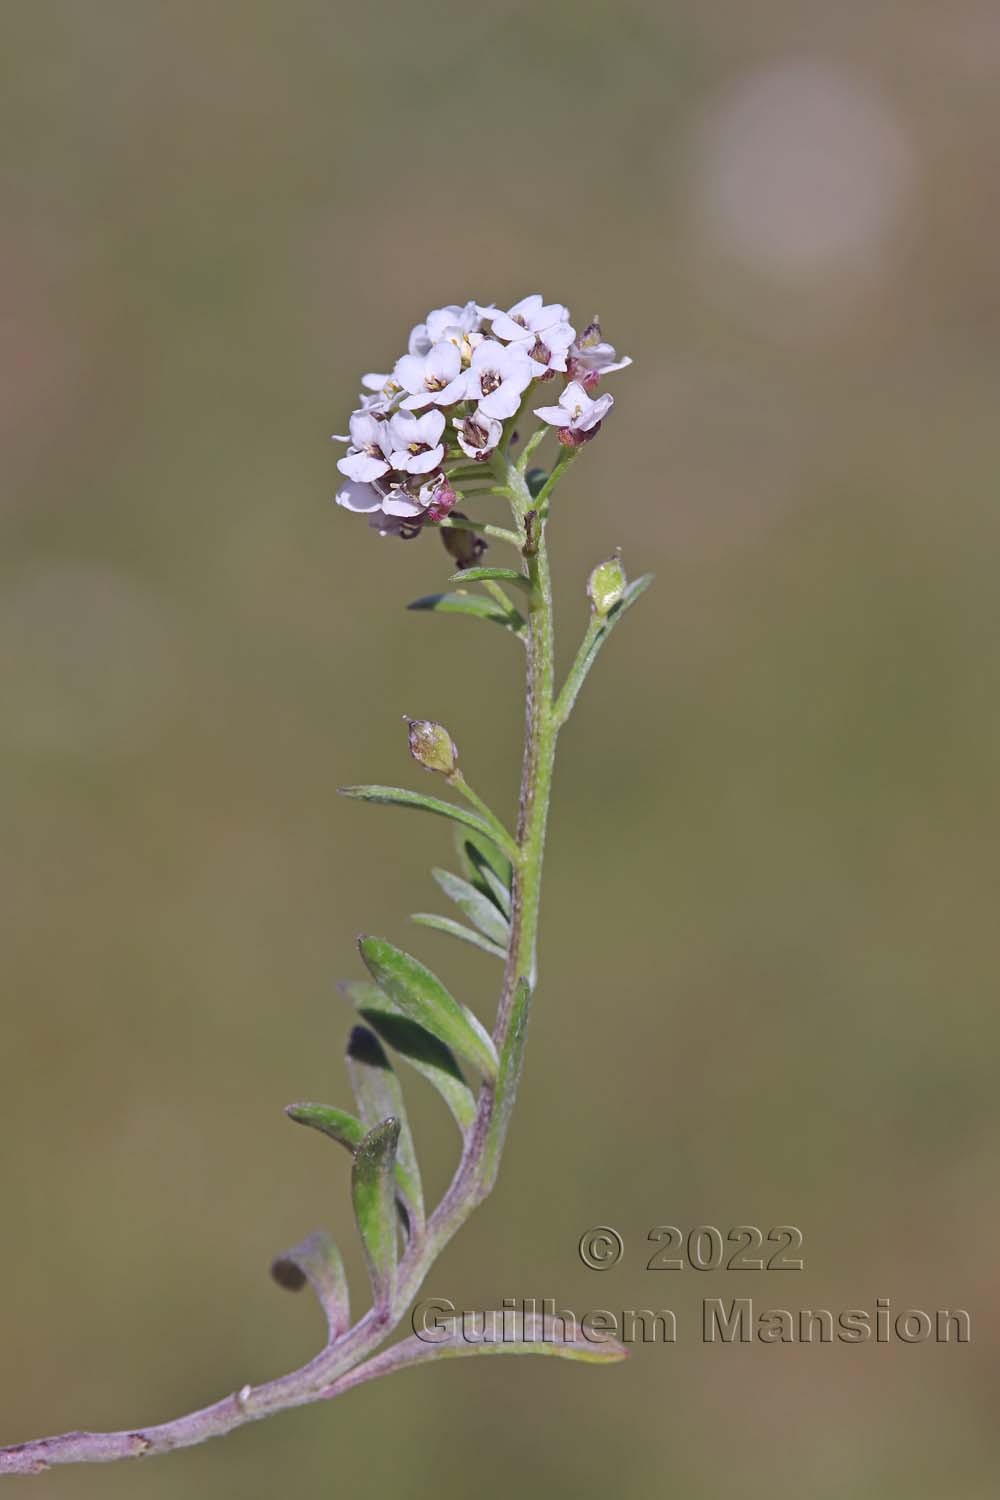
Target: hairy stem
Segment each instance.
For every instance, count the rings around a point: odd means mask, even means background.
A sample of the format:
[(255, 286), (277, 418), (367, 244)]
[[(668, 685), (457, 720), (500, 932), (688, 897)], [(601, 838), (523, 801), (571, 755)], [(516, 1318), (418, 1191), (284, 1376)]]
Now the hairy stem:
[[(554, 644), (551, 588), (543, 511), (532, 498), (517, 464), (505, 457), (498, 461), (497, 479), (511, 497), (519, 532), (469, 522), (470, 528), (519, 544), (529, 585), (526, 720), (513, 881), (510, 940), (494, 1033), (500, 1063), (496, 1084), (482, 1086), (476, 1115), (450, 1187), (422, 1229), (414, 1233), (400, 1259), (388, 1304), (372, 1309), (302, 1368), (254, 1388), (248, 1385), (208, 1407), (156, 1426), (108, 1433), (74, 1432), (0, 1449), (0, 1475), (40, 1473), (57, 1464), (110, 1462), (191, 1447), (273, 1413), (340, 1394), (349, 1384), (340, 1378), (374, 1353), (402, 1319), (436, 1257), (494, 1185), (522, 1067), (530, 999), (535, 986), (540, 889), (547, 818), (559, 721), (553, 706)], [(492, 821), (494, 817), (464, 783), (459, 789)], [(547, 498), (555, 473), (543, 493)]]

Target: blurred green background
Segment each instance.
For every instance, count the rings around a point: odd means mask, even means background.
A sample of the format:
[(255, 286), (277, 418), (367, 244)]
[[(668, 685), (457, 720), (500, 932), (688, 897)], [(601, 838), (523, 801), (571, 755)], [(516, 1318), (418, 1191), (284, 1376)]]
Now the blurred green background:
[[(537, 1004), (523, 1092), (499, 1189), (434, 1269), (426, 1290), (471, 1308), (548, 1294), (577, 1309), (673, 1306), (681, 1337), (603, 1371), (545, 1361), (483, 1361), (413, 1372), (144, 1467), (60, 1470), (34, 1483), (38, 1496), (504, 1495), (987, 1498), (996, 1487), (996, 1072), (997, 451), (996, 142), (1000, 28), (987, 3), (789, 4), (789, 0), (397, 6), (243, 0), (7, 0), (0, 11), (4, 484), (0, 512), (0, 743), (2, 972), (0, 1438), (149, 1423), (293, 1367), (318, 1346), (318, 1313), (268, 1282), (271, 1254), (322, 1224), (344, 1242), (359, 1305), (364, 1295), (342, 1153), (281, 1117), (295, 1097), (348, 1101), (340, 1054), (349, 1016), (333, 982), (359, 972), (352, 940), (362, 928), (408, 942), (486, 1017), (495, 1001), (492, 962), (405, 922), (435, 902), (427, 867), (450, 855), (448, 828), (338, 800), (339, 782), (423, 780), (406, 758), (401, 713), (443, 719), (484, 794), (511, 809), (520, 732), (519, 652), (499, 631), (402, 611), (447, 576), (438, 540), (385, 541), (331, 504), (340, 432), (363, 370), (384, 368), (428, 307), (472, 296), (505, 304), (536, 289), (603, 323), (636, 367), (614, 378), (615, 414), (562, 490), (552, 531), (564, 662), (585, 622), (585, 571), (615, 545), (658, 582), (608, 648), (565, 736), (554, 804)], [(970, 1346), (703, 1347), (696, 1312), (705, 1296), (753, 1296), (758, 1306), (967, 1307)], [(650, 1227), (799, 1224), (804, 1273), (645, 1272)], [(430, 1184), (446, 1182), (455, 1143), (440, 1102), (416, 1079), (409, 1090)], [(596, 1223), (619, 1228), (627, 1253), (604, 1275), (583, 1268), (575, 1244)]]

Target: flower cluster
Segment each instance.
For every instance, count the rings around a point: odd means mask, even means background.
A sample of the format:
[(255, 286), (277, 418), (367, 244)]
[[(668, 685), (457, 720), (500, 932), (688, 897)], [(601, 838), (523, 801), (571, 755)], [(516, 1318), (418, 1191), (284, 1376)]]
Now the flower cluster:
[[(464, 478), (512, 444), (529, 411), (554, 430), (561, 444), (573, 447), (594, 437), (614, 401), (609, 393), (596, 394), (602, 376), (631, 364), (604, 340), (596, 318), (578, 335), (566, 307), (531, 294), (505, 311), (473, 302), (436, 309), (411, 331), (407, 351), (388, 374), (365, 375), (358, 408), (350, 416), (349, 433), (336, 439), (349, 445), (338, 467), (345, 479), (336, 496), (337, 503), (352, 511), (367, 513), (382, 534), (415, 535), (426, 522), (444, 521), (461, 496)], [(562, 376), (566, 383), (555, 403), (532, 408), (532, 387)]]

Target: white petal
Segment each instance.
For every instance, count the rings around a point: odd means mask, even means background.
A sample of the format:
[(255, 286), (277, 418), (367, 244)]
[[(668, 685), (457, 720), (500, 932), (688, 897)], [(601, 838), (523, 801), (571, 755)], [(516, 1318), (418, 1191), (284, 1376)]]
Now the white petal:
[(424, 452), (409, 456), (407, 467), (408, 472), (416, 474), (425, 474), (438, 467), (443, 458), (444, 450), (443, 445), (439, 445)]
[(414, 326), (411, 331), (408, 342), (408, 354), (418, 356), (423, 356), (429, 351), (432, 341), (428, 334), (426, 323)]
[(590, 431), (603, 420), (614, 404), (614, 397), (609, 393), (605, 393), (594, 402), (590, 410), (584, 413), (576, 425), (582, 431)]
[(569, 426), (571, 421), (570, 414), (560, 406), (550, 406), (534, 409), (534, 414), (548, 424), (559, 427)]
[(351, 481), (338, 490), (335, 497), (337, 504), (353, 512), (369, 513), (378, 509), (382, 506), (382, 498), (372, 486)]
[(445, 424), (445, 418), (442, 412), (435, 409), (416, 420), (415, 429), (416, 436), (410, 441), (417, 441), (425, 443), (434, 444), (438, 442), (444, 430)]
[(488, 417), (502, 420), (513, 416), (520, 406), (522, 394), (528, 382), (521, 383), (507, 379), (498, 388), (480, 399), (479, 409)]
[(395, 380), (406, 390), (411, 393), (415, 393), (423, 391), (425, 387), (425, 361), (424, 357), (408, 354), (400, 358), (395, 365), (393, 373)]
[(441, 390), (432, 394), (431, 398), (436, 405), (441, 406), (450, 405), (466, 396), (467, 388), (467, 377), (464, 371)]
[(337, 468), (349, 478), (359, 483), (367, 483), (384, 475), (390, 467), (387, 461), (374, 458), (367, 453), (361, 452), (348, 455), (338, 461)]
[(520, 300), (508, 309), (508, 317), (520, 319), (527, 326), (533, 326), (534, 320), (543, 307), (543, 297), (539, 294), (530, 294)]
[(532, 331), (522, 324), (515, 321), (507, 314), (501, 312), (494, 316), (492, 323), (492, 331), (494, 338), (501, 339), (508, 341), (520, 340), (526, 337), (531, 337)]
[(586, 412), (592, 403), (591, 399), (582, 384), (576, 381), (570, 381), (559, 397), (559, 402), (567, 411), (571, 412), (578, 409), (582, 412)]
[(381, 501), (381, 507), (387, 515), (402, 517), (411, 517), (422, 513), (421, 507), (406, 491), (394, 490)]
[(474, 350), (470, 366), (471, 370), (479, 370), (485, 368), (498, 368), (499, 362), (507, 352), (505, 346), (492, 339), (486, 339)]
[(461, 356), (457, 347), (451, 341), (435, 345), (426, 357), (424, 375), (425, 382), (432, 379), (450, 382), (459, 374), (461, 367)]

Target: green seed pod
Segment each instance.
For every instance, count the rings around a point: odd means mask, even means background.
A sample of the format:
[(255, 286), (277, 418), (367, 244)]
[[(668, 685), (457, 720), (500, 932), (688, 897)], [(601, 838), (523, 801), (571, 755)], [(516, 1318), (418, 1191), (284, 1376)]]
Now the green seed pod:
[(409, 747), (412, 757), (427, 770), (450, 776), (457, 770), (458, 760), (457, 748), (446, 729), (439, 724), (429, 721), (414, 720), (407, 718)]
[(620, 559), (620, 554), (617, 550), (614, 555), (594, 568), (588, 580), (587, 591), (593, 612), (598, 618), (605, 618), (610, 612), (623, 598), (627, 581), (625, 572)]

